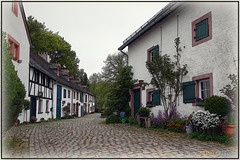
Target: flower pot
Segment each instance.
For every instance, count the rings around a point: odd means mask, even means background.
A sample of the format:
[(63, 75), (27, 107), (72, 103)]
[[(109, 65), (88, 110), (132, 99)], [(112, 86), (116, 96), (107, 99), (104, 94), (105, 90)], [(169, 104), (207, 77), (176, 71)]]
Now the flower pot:
[(237, 130), (237, 125), (221, 125), (222, 129), (223, 132), (228, 135), (233, 136), (231, 135), (236, 134)]
[(193, 130), (193, 128), (191, 124), (189, 125), (187, 125), (186, 128), (186, 133), (188, 134), (192, 134)]
[(185, 124), (177, 124), (176, 126), (181, 130), (185, 132)]

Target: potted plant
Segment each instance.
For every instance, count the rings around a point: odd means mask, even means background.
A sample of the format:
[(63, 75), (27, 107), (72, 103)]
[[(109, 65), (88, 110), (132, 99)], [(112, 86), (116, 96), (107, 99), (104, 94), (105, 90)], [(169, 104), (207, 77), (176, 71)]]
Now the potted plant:
[(151, 120), (149, 116), (149, 115), (151, 111), (151, 110), (145, 107), (140, 107), (137, 113), (138, 120), (139, 126), (141, 123), (141, 119), (144, 119), (145, 123), (145, 127), (148, 128), (149, 128), (151, 124)]
[(188, 134), (192, 134), (193, 130), (192, 119), (193, 114), (194, 113), (190, 114), (186, 122), (186, 133)]
[(237, 130), (237, 126), (235, 122), (233, 117), (229, 116), (229, 119), (227, 119), (221, 123), (221, 127), (223, 132), (225, 133), (223, 134), (226, 134), (230, 136), (231, 136), (235, 134), (236, 134)]

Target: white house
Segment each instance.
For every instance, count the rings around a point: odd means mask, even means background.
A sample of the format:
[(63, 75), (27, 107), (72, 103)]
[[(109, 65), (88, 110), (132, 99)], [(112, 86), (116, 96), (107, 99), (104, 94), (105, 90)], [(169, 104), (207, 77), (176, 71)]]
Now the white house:
[[(24, 84), (26, 92), (26, 96), (25, 99), (30, 100), (28, 96), (29, 84), (29, 62), (30, 48), (32, 45), (31, 40), (28, 29), (26, 18), (24, 11), (23, 6), (21, 1), (10, 1), (8, 2), (2, 2), (2, 32), (6, 32), (7, 38), (6, 36), (7, 40), (8, 43), (11, 47), (10, 51), (13, 57), (12, 61), (18, 76), (23, 84)], [(19, 117), (20, 122), (29, 121), (29, 110), (23, 110)]]
[[(227, 77), (230, 74), (237, 74), (238, 50), (238, 2), (171, 2), (166, 6), (124, 41), (122, 46), (118, 49), (121, 51), (128, 46), (128, 61), (129, 65), (133, 66), (134, 78), (149, 83), (151, 80), (151, 76), (146, 67), (146, 61), (151, 61), (152, 54), (156, 52), (163, 55), (168, 54), (173, 60), (173, 55), (176, 53), (174, 39), (180, 37), (182, 51), (181, 54), (182, 55), (180, 63), (189, 65), (187, 66), (188, 73), (183, 80), (185, 88), (178, 100), (177, 110), (184, 115), (188, 115), (197, 110), (203, 110), (204, 108), (196, 103), (195, 98), (206, 98), (213, 95), (225, 96), (219, 90), (231, 82)], [(160, 95), (153, 86), (141, 87), (140, 83), (136, 83), (131, 91), (131, 103), (132, 115), (135, 115), (140, 106), (146, 106), (146, 102), (152, 100), (153, 96), (159, 103), (150, 109), (156, 115), (159, 110), (163, 110), (160, 100)]]

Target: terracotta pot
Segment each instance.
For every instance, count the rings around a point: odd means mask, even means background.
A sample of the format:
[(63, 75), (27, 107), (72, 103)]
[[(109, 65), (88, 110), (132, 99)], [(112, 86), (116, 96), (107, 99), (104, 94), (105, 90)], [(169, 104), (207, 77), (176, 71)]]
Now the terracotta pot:
[(228, 135), (233, 136), (231, 135), (236, 134), (237, 130), (237, 125), (221, 125), (222, 129), (223, 132)]

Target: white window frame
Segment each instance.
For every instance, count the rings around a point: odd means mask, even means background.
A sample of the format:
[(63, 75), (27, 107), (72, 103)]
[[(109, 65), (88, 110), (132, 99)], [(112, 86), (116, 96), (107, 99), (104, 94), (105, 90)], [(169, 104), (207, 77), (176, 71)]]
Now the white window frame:
[[(205, 99), (209, 97), (210, 97), (210, 83), (210, 79), (203, 79), (205, 80), (200, 80), (199, 83), (199, 98), (201, 98)], [(208, 96), (207, 97), (203, 97), (202, 92), (203, 91), (205, 95), (206, 93)], [(202, 82), (205, 88), (203, 88), (204, 90), (202, 90), (201, 83), (202, 85)], [(209, 87), (208, 85), (209, 88), (207, 88), (206, 82), (208, 82), (209, 83)]]

